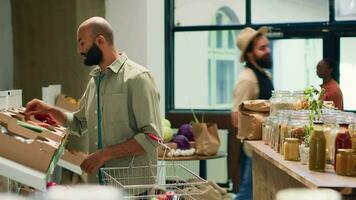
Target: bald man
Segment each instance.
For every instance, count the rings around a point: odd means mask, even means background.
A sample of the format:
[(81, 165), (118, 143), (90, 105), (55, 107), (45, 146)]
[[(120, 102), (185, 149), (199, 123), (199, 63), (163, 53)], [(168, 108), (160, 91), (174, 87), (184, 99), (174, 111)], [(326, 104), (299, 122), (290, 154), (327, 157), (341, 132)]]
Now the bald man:
[[(157, 160), (156, 153), (156, 149), (157, 143), (147, 137), (147, 133), (152, 133), (160, 137), (161, 129), (161, 124), (159, 106), (159, 93), (152, 76), (148, 69), (135, 63), (128, 58), (126, 54), (116, 50), (114, 43), (114, 37), (111, 25), (104, 19), (100, 17), (93, 17), (83, 22), (79, 27), (77, 31), (78, 53), (83, 56), (85, 66), (96, 66), (90, 73), (91, 78), (83, 95), (80, 102), (80, 107), (78, 111), (73, 113), (64, 112), (37, 99), (30, 101), (26, 106), (26, 115), (32, 115), (38, 113), (48, 113), (60, 124), (64, 125), (80, 135), (87, 128), (89, 137), (89, 150), (91, 154), (81, 165), (82, 169), (89, 174), (93, 175), (88, 177), (90, 182), (103, 181), (99, 169), (105, 165), (105, 167), (126, 167), (131, 164), (134, 166), (147, 166), (156, 164)], [(127, 174), (128, 178), (135, 174)], [(156, 172), (146, 171), (147, 174)]]

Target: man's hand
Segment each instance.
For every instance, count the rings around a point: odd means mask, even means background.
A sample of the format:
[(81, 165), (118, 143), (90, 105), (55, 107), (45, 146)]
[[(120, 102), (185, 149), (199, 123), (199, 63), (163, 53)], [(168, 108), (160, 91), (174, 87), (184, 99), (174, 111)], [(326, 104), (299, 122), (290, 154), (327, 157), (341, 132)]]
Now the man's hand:
[(26, 117), (40, 113), (48, 113), (52, 107), (49, 105), (38, 99), (34, 99), (27, 103), (25, 113)]
[(29, 102), (28, 102), (26, 106), (25, 115), (26, 119), (29, 119), (31, 115), (34, 115), (43, 113), (48, 114), (55, 120), (58, 125), (63, 125), (66, 123), (67, 119), (66, 113), (59, 109), (54, 106), (49, 105), (40, 100), (36, 99), (34, 99)]
[(91, 154), (85, 159), (81, 165), (80, 165), (82, 170), (89, 174), (91, 174), (97, 171), (100, 167), (104, 165), (106, 160), (105, 161), (104, 152), (102, 149)]

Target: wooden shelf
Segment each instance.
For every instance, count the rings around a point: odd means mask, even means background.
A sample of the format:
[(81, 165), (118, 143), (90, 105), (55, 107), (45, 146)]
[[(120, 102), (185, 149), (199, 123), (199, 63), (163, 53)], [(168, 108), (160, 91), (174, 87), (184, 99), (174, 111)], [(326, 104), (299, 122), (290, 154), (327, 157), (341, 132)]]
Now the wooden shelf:
[(298, 161), (288, 161), (283, 159), (283, 156), (276, 152), (267, 145), (264, 144), (263, 141), (246, 141), (246, 144), (257, 154), (267, 160), (275, 166), (300, 182), (307, 187), (312, 188), (333, 188), (339, 190), (350, 188), (356, 188), (356, 177), (339, 176), (335, 173), (332, 165), (327, 164), (325, 172), (318, 172), (310, 171), (307, 165), (303, 165)]

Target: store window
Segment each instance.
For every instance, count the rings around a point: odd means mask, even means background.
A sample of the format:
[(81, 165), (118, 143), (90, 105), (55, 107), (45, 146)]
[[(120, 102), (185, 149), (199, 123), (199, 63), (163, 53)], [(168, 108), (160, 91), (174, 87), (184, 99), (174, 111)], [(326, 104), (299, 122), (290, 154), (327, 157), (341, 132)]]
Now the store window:
[[(239, 53), (235, 45), (235, 38), (237, 31), (232, 30), (226, 31), (207, 31), (179, 32), (175, 33), (175, 66), (174, 70), (175, 78), (175, 108), (180, 109), (230, 109), (232, 105), (232, 92), (238, 73), (244, 67), (238, 62)], [(216, 11), (213, 19), (212, 24), (224, 25), (238, 22), (237, 16), (233, 14), (233, 10), (223, 7)]]
[[(208, 49), (209, 69), (209, 108), (223, 108), (228, 109), (231, 107), (232, 99), (232, 92), (234, 84), (236, 80), (237, 74), (237, 50), (235, 46), (235, 39), (236, 31), (232, 30), (227, 31), (213, 31), (209, 32), (209, 44)], [(233, 13), (233, 11), (226, 7), (223, 7), (218, 10), (213, 21), (213, 24), (224, 25), (231, 24), (231, 21), (238, 21), (237, 17)]]
[(281, 90), (300, 90), (311, 85), (318, 87), (322, 81), (316, 75), (316, 65), (324, 57), (340, 60), (340, 77), (335, 77), (339, 82), (344, 95), (345, 110), (356, 110), (356, 104), (351, 101), (356, 98), (351, 87), (354, 81), (352, 77), (356, 63), (353, 59), (352, 52), (356, 52), (355, 38), (351, 37), (356, 35), (356, 0), (243, 0), (171, 0), (166, 2), (166, 14), (171, 20), (166, 20), (166, 35), (168, 39), (166, 43), (166, 62), (167, 66), (166, 103), (167, 112), (175, 116), (183, 114), (186, 109), (202, 109), (215, 115), (215, 111), (224, 115), (231, 109), (232, 91), (239, 74), (244, 68), (244, 64), (239, 62), (240, 51), (235, 46), (236, 35), (245, 27), (252, 27), (256, 29), (263, 25), (271, 28), (272, 32), (269, 36), (274, 64), (272, 71), (274, 87)]
[(289, 23), (312, 22), (316, 22), (329, 21), (329, 0), (267, 0), (251, 0), (252, 23), (256, 24), (267, 23)]
[(190, 26), (213, 25), (217, 25), (218, 20), (213, 23), (211, 23), (216, 11), (222, 8), (228, 8), (227, 14), (232, 16), (236, 16), (236, 18), (230, 21), (229, 20), (229, 25), (240, 24), (244, 24), (246, 19), (245, 14), (246, 0), (175, 0), (174, 2), (175, 26)]
[(335, 0), (335, 19), (339, 21), (345, 21), (352, 20), (356, 20), (356, 0)]
[(322, 49), (323, 51), (322, 39), (281, 39), (277, 40), (272, 40), (273, 50), (273, 82), (276, 90), (288, 90), (292, 91), (297, 90), (302, 90), (307, 87), (311, 85), (318, 87), (322, 82), (316, 74), (316, 66), (318, 62), (322, 59)]
[(344, 107), (345, 110), (351, 110), (356, 111), (356, 94), (355, 89), (356, 81), (355, 77), (356, 73), (356, 58), (355, 54), (356, 50), (356, 37), (343, 37), (341, 38), (340, 39), (340, 87), (343, 93)]

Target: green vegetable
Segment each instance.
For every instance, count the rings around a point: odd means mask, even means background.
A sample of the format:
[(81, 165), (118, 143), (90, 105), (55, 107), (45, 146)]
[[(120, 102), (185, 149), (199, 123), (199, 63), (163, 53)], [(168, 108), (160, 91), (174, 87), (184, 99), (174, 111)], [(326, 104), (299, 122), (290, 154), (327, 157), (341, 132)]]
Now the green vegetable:
[(25, 128), (29, 129), (38, 133), (40, 133), (44, 131), (45, 130), (47, 129), (41, 127), (30, 124), (26, 122), (20, 121), (18, 119), (17, 124)]

